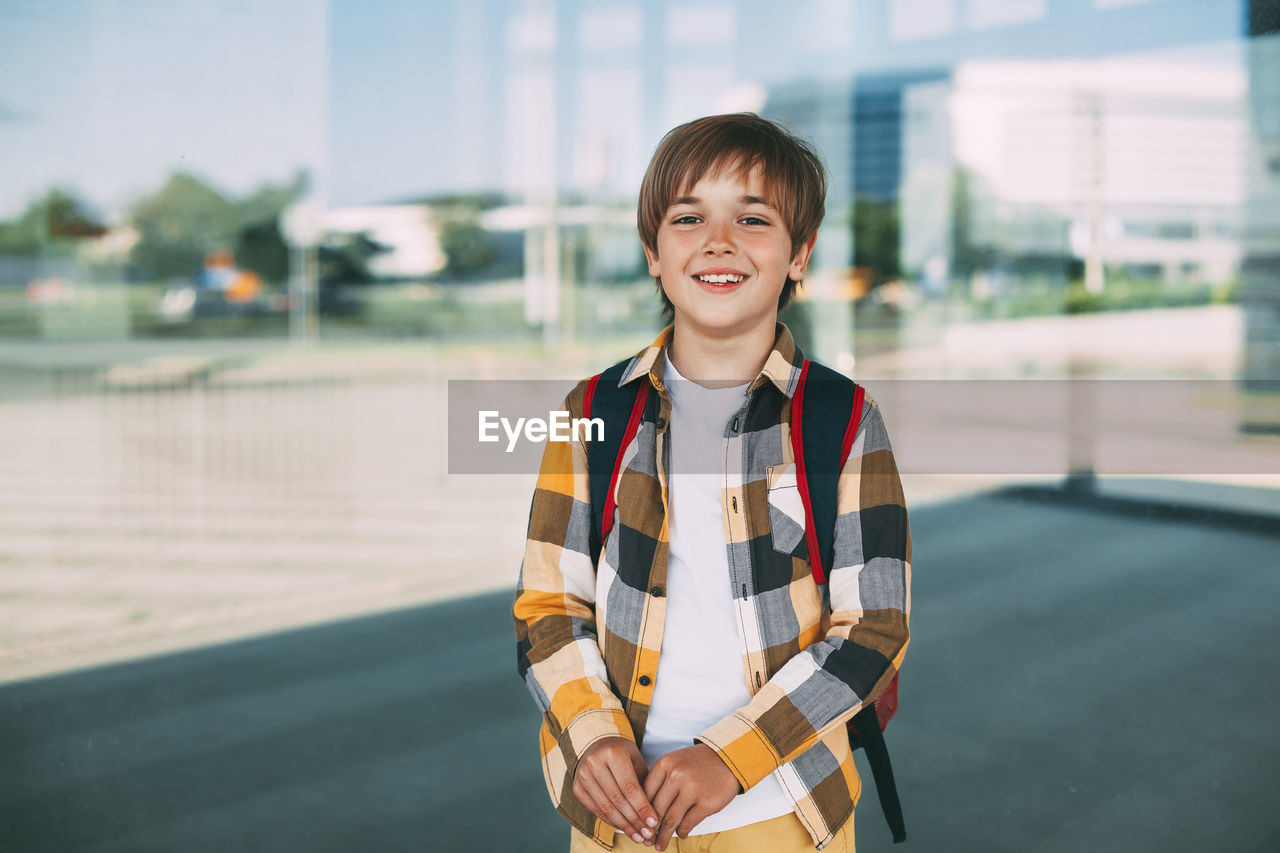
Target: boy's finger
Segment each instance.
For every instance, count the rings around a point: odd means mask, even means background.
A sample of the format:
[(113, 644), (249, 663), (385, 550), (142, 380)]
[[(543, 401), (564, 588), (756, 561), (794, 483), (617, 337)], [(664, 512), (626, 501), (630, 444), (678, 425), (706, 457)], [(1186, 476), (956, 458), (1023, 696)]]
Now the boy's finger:
[[(657, 790), (650, 799), (655, 810), (658, 822), (658, 826), (654, 828), (655, 838), (661, 832), (661, 827), (665, 822), (667, 813), (678, 796), (679, 792), (674, 784), (666, 784)], [(650, 779), (654, 778), (655, 772), (651, 770)]]
[(696, 804), (688, 810), (676, 828), (675, 833), (679, 838), (687, 838), (694, 827), (709, 815), (704, 808)]
[(607, 819), (606, 816), (608, 803), (590, 773), (581, 772), (575, 777), (574, 792), (580, 802), (594, 814), (602, 819)]
[(644, 799), (644, 807), (637, 809), (640, 818), (652, 828), (657, 826), (657, 811), (653, 808), (647, 784), (649, 769), (638, 749), (631, 753), (632, 765)]
[[(633, 763), (624, 757), (619, 757), (610, 762), (609, 769), (629, 808), (624, 810), (635, 823), (637, 828), (652, 829), (656, 824), (656, 816), (645, 790), (638, 777)], [(654, 818), (654, 824), (649, 824), (649, 818)]]
[(679, 792), (673, 784), (669, 783), (666, 770), (659, 766), (650, 770), (648, 779), (644, 780), (645, 793), (649, 795), (649, 802), (653, 804), (653, 810), (658, 820), (659, 824)]
[(662, 764), (655, 764), (654, 768), (650, 769), (644, 781), (644, 792), (656, 811), (660, 814), (662, 810), (658, 806), (655, 798), (661, 788), (666, 775)]
[(683, 819), (685, 814), (693, 804), (686, 796), (680, 796), (666, 809), (659, 828), (656, 840), (656, 846), (659, 851), (665, 850), (675, 829)]
[(639, 792), (641, 802), (647, 803), (638, 782), (630, 771), (630, 764), (624, 761), (622, 770), (616, 769), (616, 765), (611, 763), (601, 776), (608, 776), (599, 780), (603, 790), (613, 808), (622, 816), (626, 823), (615, 825), (622, 829), (635, 840), (639, 837), (642, 844), (644, 837), (641, 833), (641, 827), (645, 825), (645, 821), (639, 817), (632, 801), (635, 792)]
[(596, 816), (616, 829), (621, 829), (630, 836), (634, 831), (625, 819), (612, 804), (608, 796), (591, 773), (579, 774), (578, 782), (586, 795), (579, 794), (579, 800), (593, 812)]

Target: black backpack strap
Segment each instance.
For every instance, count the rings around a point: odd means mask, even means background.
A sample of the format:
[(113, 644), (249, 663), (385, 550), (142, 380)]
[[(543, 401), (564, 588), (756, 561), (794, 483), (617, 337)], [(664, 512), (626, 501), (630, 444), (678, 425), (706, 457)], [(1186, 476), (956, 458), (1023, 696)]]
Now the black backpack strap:
[(641, 378), (620, 388), (619, 383), (627, 367), (635, 359), (626, 359), (589, 379), (584, 402), (584, 417), (599, 418), (604, 422), (603, 441), (587, 441), (588, 475), (591, 504), (590, 555), (595, 566), (613, 516), (613, 487), (620, 473), (621, 455), (627, 443), (637, 430), (648, 395), (650, 384), (647, 378)]
[(864, 750), (875, 781), (879, 802), (895, 843), (903, 842), (906, 838), (903, 814), (890, 759), (874, 703), (866, 706), (854, 716), (853, 722), (857, 729), (857, 735), (851, 735), (851, 745), (855, 749), (861, 746)]
[[(822, 585), (834, 563), (834, 541), (839, 475), (850, 451), (860, 423), (865, 394), (861, 386), (830, 368), (806, 359), (793, 400), (791, 424), (793, 451), (797, 465), (797, 475), (807, 516), (808, 548), (815, 579)], [(875, 703), (867, 705), (854, 716), (849, 730), (851, 747), (864, 749), (872, 772), (881, 806), (895, 843), (906, 840), (905, 825), (892, 767)]]

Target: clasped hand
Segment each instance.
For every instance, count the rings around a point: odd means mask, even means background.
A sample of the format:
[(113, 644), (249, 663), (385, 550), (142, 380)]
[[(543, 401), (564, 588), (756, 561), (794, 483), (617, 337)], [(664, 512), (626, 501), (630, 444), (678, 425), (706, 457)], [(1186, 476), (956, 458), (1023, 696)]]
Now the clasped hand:
[(633, 841), (665, 850), (673, 833), (683, 838), (702, 820), (724, 808), (740, 791), (737, 779), (714, 751), (701, 743), (663, 755), (648, 769), (636, 745), (624, 737), (613, 736), (601, 739), (589, 747), (578, 763), (573, 786), (575, 796), (605, 822), (627, 833)]

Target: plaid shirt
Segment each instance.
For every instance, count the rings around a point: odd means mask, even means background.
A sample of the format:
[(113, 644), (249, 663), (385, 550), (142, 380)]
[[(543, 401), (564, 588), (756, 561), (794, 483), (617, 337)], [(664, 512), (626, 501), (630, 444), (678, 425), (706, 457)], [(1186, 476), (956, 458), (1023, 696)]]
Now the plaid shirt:
[[(810, 570), (789, 434), (790, 405), (804, 359), (786, 327), (780, 323), (774, 347), (724, 434), (729, 469), (724, 471), (725, 534), (744, 675), (753, 699), (696, 737), (722, 757), (745, 790), (774, 772), (818, 848), (826, 845), (852, 813), (861, 789), (844, 726), (853, 714), (875, 699), (896, 673), (908, 643), (911, 547), (907, 514), (897, 469), (877, 405), (868, 395), (857, 435), (839, 480), (833, 566), (821, 588)], [(586, 452), (581, 442), (548, 442), (532, 502), (527, 542), (514, 607), (519, 669), (544, 716), (539, 741), (546, 784), (560, 814), (607, 849), (613, 847), (614, 829), (596, 818), (572, 793), (576, 761), (593, 742), (610, 735), (642, 740), (663, 636), (669, 522), (664, 447), (672, 404), (662, 380), (671, 326), (627, 364), (620, 385), (647, 380), (658, 394), (658, 406), (649, 406), (635, 438), (625, 449), (616, 494), (617, 514), (596, 566), (589, 556), (590, 503)], [(583, 417), (585, 379), (571, 391), (562, 406), (575, 418)]]

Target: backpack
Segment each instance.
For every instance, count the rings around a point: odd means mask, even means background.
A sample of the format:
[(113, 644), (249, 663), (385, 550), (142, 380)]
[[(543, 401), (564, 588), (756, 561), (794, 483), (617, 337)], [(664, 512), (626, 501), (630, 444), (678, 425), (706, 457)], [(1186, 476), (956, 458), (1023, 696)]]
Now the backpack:
[[(814, 577), (820, 587), (827, 581), (824, 567), (833, 565), (838, 476), (850, 451), (859, 426), (864, 398), (864, 388), (824, 365), (805, 359), (791, 404), (791, 439), (799, 489), (805, 511), (807, 546)], [(639, 380), (624, 388), (617, 387), (631, 359), (627, 359), (590, 378), (585, 394), (584, 417), (604, 420), (604, 440), (587, 442), (589, 484), (591, 507), (590, 555), (594, 566), (610, 530), (616, 507), (613, 496), (623, 463), (622, 452), (634, 437), (648, 406), (652, 385)], [(880, 803), (895, 843), (906, 840), (903, 817), (883, 730), (897, 709), (897, 674), (875, 703), (860, 710), (847, 725), (852, 750), (864, 749), (874, 778)]]

